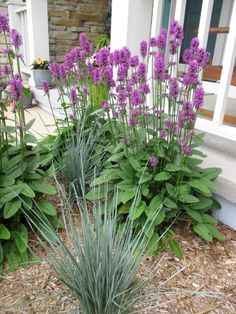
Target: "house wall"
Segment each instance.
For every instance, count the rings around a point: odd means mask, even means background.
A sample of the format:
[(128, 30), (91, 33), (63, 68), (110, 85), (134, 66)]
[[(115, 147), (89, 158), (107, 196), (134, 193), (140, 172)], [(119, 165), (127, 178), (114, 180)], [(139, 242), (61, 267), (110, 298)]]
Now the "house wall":
[(77, 45), (80, 32), (81, 33), (86, 33), (90, 41), (95, 45), (98, 37), (106, 32), (105, 17), (107, 13), (111, 0), (48, 0), (49, 30), (50, 54), (50, 60), (59, 62), (63, 61), (64, 54)]

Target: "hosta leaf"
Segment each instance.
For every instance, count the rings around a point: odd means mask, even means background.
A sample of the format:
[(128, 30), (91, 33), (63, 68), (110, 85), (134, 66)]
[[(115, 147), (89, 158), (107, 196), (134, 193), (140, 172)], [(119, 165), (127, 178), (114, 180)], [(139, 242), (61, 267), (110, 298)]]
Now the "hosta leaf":
[(170, 196), (174, 196), (175, 192), (175, 189), (173, 185), (169, 183), (165, 183), (167, 184), (165, 186), (167, 191)]
[(163, 171), (164, 172), (161, 172), (154, 177), (154, 180), (157, 181), (164, 181), (168, 180), (171, 176), (172, 175), (167, 172)]
[(202, 215), (198, 212), (193, 210), (187, 209), (186, 211), (188, 214), (190, 216), (196, 221), (199, 223), (202, 223), (203, 222)]
[(181, 259), (182, 257), (183, 259), (183, 255), (184, 255), (179, 243), (177, 242), (179, 241), (174, 240), (170, 240), (170, 247), (175, 256), (176, 256)]
[(214, 225), (210, 224), (205, 224), (209, 231), (212, 236), (216, 239), (220, 241), (224, 241), (225, 239), (223, 235)]
[(56, 190), (55, 187), (49, 184), (45, 183), (41, 181), (32, 181), (29, 185), (32, 190), (38, 192), (40, 192), (44, 194), (50, 195), (54, 195), (56, 194)]
[(134, 207), (134, 208), (130, 214), (130, 218), (131, 220), (135, 220), (135, 219), (139, 218), (144, 211), (146, 206), (146, 203), (144, 201), (140, 201), (142, 202), (137, 206)]
[(195, 233), (196, 233), (205, 240), (209, 242), (212, 242), (213, 238), (209, 230), (205, 224), (197, 224), (193, 226), (193, 229)]
[(203, 222), (209, 224), (217, 225), (218, 221), (217, 219), (207, 214), (202, 214)]
[(56, 209), (52, 204), (52, 203), (46, 200), (41, 200), (37, 202), (37, 204), (40, 210), (41, 210), (46, 214), (51, 216), (55, 216), (57, 213)]
[(13, 185), (15, 183), (15, 179), (13, 177), (9, 176), (1, 175), (0, 178), (0, 186), (3, 187), (7, 187)]
[(180, 201), (184, 203), (190, 203), (188, 204), (198, 203), (199, 201), (200, 200), (196, 197), (192, 195), (188, 194), (182, 194), (179, 198)]
[(15, 243), (17, 248), (18, 249), (20, 253), (22, 253), (26, 251), (28, 246), (28, 231), (24, 224), (19, 224), (17, 230), (11, 231), (11, 237)]
[(10, 232), (4, 224), (0, 224), (0, 239), (6, 240), (10, 239)]
[[(158, 214), (153, 216), (153, 225), (156, 226), (161, 224), (164, 220), (166, 216), (165, 212), (162, 210), (161, 209), (158, 213)], [(151, 218), (150, 216), (149, 218)]]
[(149, 183), (144, 183), (143, 185), (142, 183), (141, 191), (143, 196), (146, 196), (144, 197), (148, 196), (149, 192)]
[(3, 214), (4, 219), (7, 219), (11, 217), (21, 208), (22, 202), (19, 198), (18, 198), (11, 200), (12, 201), (6, 203), (4, 207)]
[(188, 182), (188, 185), (195, 189), (196, 189), (204, 193), (209, 193), (210, 191), (206, 185), (199, 180), (195, 179), (197, 180), (192, 180)]
[(156, 195), (150, 202), (149, 206), (148, 206), (149, 208), (152, 212), (158, 210), (161, 205), (163, 201), (163, 197), (162, 194), (158, 194), (160, 195)]

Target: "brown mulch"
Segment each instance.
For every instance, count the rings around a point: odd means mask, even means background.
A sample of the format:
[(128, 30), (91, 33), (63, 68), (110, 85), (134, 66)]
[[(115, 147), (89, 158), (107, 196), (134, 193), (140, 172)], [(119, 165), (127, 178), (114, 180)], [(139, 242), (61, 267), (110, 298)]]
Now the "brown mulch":
[[(178, 261), (169, 250), (157, 256), (147, 258), (141, 267), (140, 276), (144, 275), (146, 270), (159, 261), (158, 265), (153, 272), (150, 282), (150, 287), (154, 292), (157, 286), (161, 286), (168, 291), (159, 297), (155, 304), (152, 302), (151, 306), (159, 306), (146, 313), (171, 313), (187, 314), (191, 313), (198, 314), (212, 313), (216, 314), (225, 314), (236, 313), (236, 232), (227, 226), (220, 223), (219, 226), (220, 231), (225, 235), (226, 240), (222, 242), (215, 241), (211, 244), (209, 244), (199, 238), (186, 226), (176, 226), (175, 231), (183, 249), (185, 254), (183, 259)], [(15, 273), (5, 272), (5, 277), (2, 283), (0, 283), (0, 313), (16, 314), (29, 313), (45, 314), (46, 313), (67, 313), (74, 307), (75, 301), (68, 291), (59, 281), (54, 275), (47, 263), (43, 262), (42, 264), (19, 269)], [(45, 253), (37, 246), (37, 253), (42, 256)], [(206, 293), (211, 294), (206, 297)]]

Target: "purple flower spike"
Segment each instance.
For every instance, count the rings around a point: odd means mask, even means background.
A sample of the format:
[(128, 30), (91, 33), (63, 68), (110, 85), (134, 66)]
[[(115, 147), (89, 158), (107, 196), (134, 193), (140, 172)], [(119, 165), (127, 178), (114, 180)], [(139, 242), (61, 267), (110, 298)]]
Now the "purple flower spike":
[(49, 86), (47, 81), (43, 80), (41, 83), (41, 85), (45, 93), (45, 94), (49, 94)]
[(158, 164), (159, 162), (157, 158), (153, 156), (150, 156), (149, 158), (149, 162), (151, 166), (151, 167), (155, 168)]
[(145, 58), (147, 55), (147, 50), (148, 46), (147, 41), (145, 41), (143, 40), (140, 44), (140, 53), (143, 58)]
[(87, 54), (89, 54), (91, 52), (91, 48), (89, 43), (87, 39), (87, 36), (84, 34), (80, 34), (80, 38), (79, 39), (81, 47), (86, 53)]
[(203, 107), (204, 95), (204, 90), (202, 86), (200, 86), (196, 88), (194, 92), (193, 101), (193, 105), (194, 103), (195, 108), (198, 108), (196, 109)]
[(174, 78), (170, 80), (169, 96), (170, 98), (175, 99), (178, 97), (179, 93), (179, 85), (177, 79)]
[(197, 37), (193, 37), (195, 38), (192, 38), (190, 46), (190, 50), (191, 49), (194, 51), (196, 51), (199, 46), (199, 39)]
[(0, 13), (0, 31), (7, 32), (9, 32), (9, 20), (7, 15), (2, 13)]
[(163, 139), (164, 139), (167, 135), (168, 134), (166, 130), (161, 130), (160, 133), (160, 138)]
[(54, 78), (59, 79), (60, 79), (60, 72), (58, 63), (54, 62), (50, 64), (49, 68), (51, 73)]
[(15, 75), (13, 79), (10, 80), (10, 86), (11, 94), (14, 100), (18, 100), (23, 98), (23, 90), (22, 79), (19, 75)]
[(121, 144), (126, 144), (127, 143), (127, 139), (125, 138), (120, 138), (120, 140), (119, 140)]
[(22, 36), (14, 29), (12, 29), (10, 35), (11, 39), (11, 43), (14, 47), (19, 48), (22, 44)]
[(73, 105), (75, 105), (76, 104), (78, 100), (77, 96), (77, 92), (76, 88), (72, 87), (70, 93), (70, 98)]
[(158, 48), (163, 49), (166, 47), (167, 39), (167, 30), (165, 29), (161, 29), (160, 33), (157, 38), (156, 40), (157, 46)]
[(10, 66), (4, 65), (1, 70), (1, 73), (2, 71), (3, 75), (8, 76), (10, 75), (11, 71), (9, 67)]
[(159, 80), (164, 81), (166, 77), (165, 64), (165, 60), (163, 52), (160, 52), (156, 54), (154, 62), (154, 76), (155, 80)]
[(182, 148), (182, 151), (184, 155), (190, 156), (192, 153), (192, 148), (190, 146), (186, 145), (185, 144)]

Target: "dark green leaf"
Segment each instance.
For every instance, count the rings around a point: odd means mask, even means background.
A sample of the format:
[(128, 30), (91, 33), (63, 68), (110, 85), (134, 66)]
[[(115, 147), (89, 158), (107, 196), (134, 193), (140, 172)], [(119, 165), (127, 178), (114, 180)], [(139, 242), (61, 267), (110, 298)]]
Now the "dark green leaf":
[(168, 180), (171, 176), (172, 175), (167, 172), (163, 171), (164, 172), (161, 172), (154, 177), (154, 180), (157, 181), (164, 181)]
[(0, 178), (0, 186), (5, 187), (7, 187), (13, 185), (15, 183), (15, 179), (13, 177), (9, 176), (1, 175)]
[(217, 219), (207, 214), (202, 214), (202, 218), (204, 223), (210, 224), (217, 225), (218, 221)]
[(224, 241), (225, 239), (222, 233), (217, 230), (217, 229), (214, 225), (210, 224), (205, 224), (209, 231), (212, 236), (216, 239), (220, 241)]
[(157, 246), (160, 238), (158, 234), (155, 232), (152, 236), (147, 245), (148, 254), (151, 256), (154, 256), (156, 254), (157, 250)]
[(0, 239), (2, 239), (6, 240), (10, 239), (10, 233), (6, 226), (4, 224), (0, 224)]
[(37, 204), (40, 210), (41, 210), (46, 214), (51, 216), (55, 216), (57, 213), (56, 209), (52, 204), (52, 203), (46, 200), (41, 200), (37, 202)]
[(204, 193), (209, 193), (210, 191), (206, 185), (201, 181), (197, 179), (193, 180), (192, 180), (188, 182), (188, 185), (195, 189), (196, 189)]
[(27, 249), (28, 245), (28, 231), (24, 224), (19, 224), (16, 231), (11, 231), (11, 237), (15, 243), (17, 248), (18, 249), (20, 253), (24, 253)]
[(41, 181), (32, 181), (29, 185), (32, 190), (38, 192), (40, 192), (44, 194), (51, 195), (55, 195), (57, 193), (55, 187), (49, 184), (45, 183)]
[(3, 214), (4, 219), (7, 219), (11, 217), (21, 208), (22, 202), (19, 198), (15, 198), (17, 199), (14, 199), (6, 203), (4, 207)]
[(140, 162), (135, 159), (134, 157), (130, 157), (129, 160), (129, 161), (131, 165), (136, 171), (140, 172), (141, 170), (141, 166)]
[(147, 204), (143, 201), (141, 201), (141, 203), (137, 206), (135, 206), (130, 214), (130, 218), (131, 220), (135, 220), (140, 217), (143, 212), (144, 212), (146, 205)]
[(164, 206), (168, 208), (175, 209), (179, 208), (178, 207), (176, 203), (174, 201), (167, 197), (168, 198), (165, 198), (164, 202)]
[(193, 210), (187, 209), (186, 211), (188, 214), (190, 216), (196, 221), (199, 223), (202, 223), (203, 222), (202, 215), (198, 212)]
[(213, 238), (209, 230), (205, 224), (197, 224), (193, 226), (193, 230), (201, 237), (205, 240), (209, 242), (212, 242)]
[(10, 201), (14, 199), (15, 198), (19, 195), (22, 189), (22, 186), (18, 185), (14, 185), (9, 187), (4, 188), (1, 190), (0, 191), (1, 202), (5, 202), (5, 203)]
[(34, 191), (30, 188), (28, 184), (24, 183), (20, 184), (22, 185), (22, 189), (21, 194), (22, 194), (29, 197), (34, 198), (35, 196), (35, 195)]
[(212, 167), (208, 168), (207, 168), (202, 171), (203, 175), (210, 180), (212, 180), (216, 178), (222, 171), (220, 168)]
[(183, 259), (183, 255), (184, 255), (179, 243), (177, 242), (179, 241), (174, 240), (170, 240), (170, 247), (175, 256), (176, 256), (181, 259), (182, 257)]
[(188, 194), (184, 195), (181, 195), (179, 198), (180, 201), (184, 203), (195, 204), (193, 203), (198, 203), (199, 201), (200, 200), (196, 197), (192, 195)]
[(148, 173), (142, 173), (141, 178), (140, 176), (139, 184), (142, 184), (151, 180), (152, 179), (152, 175)]

